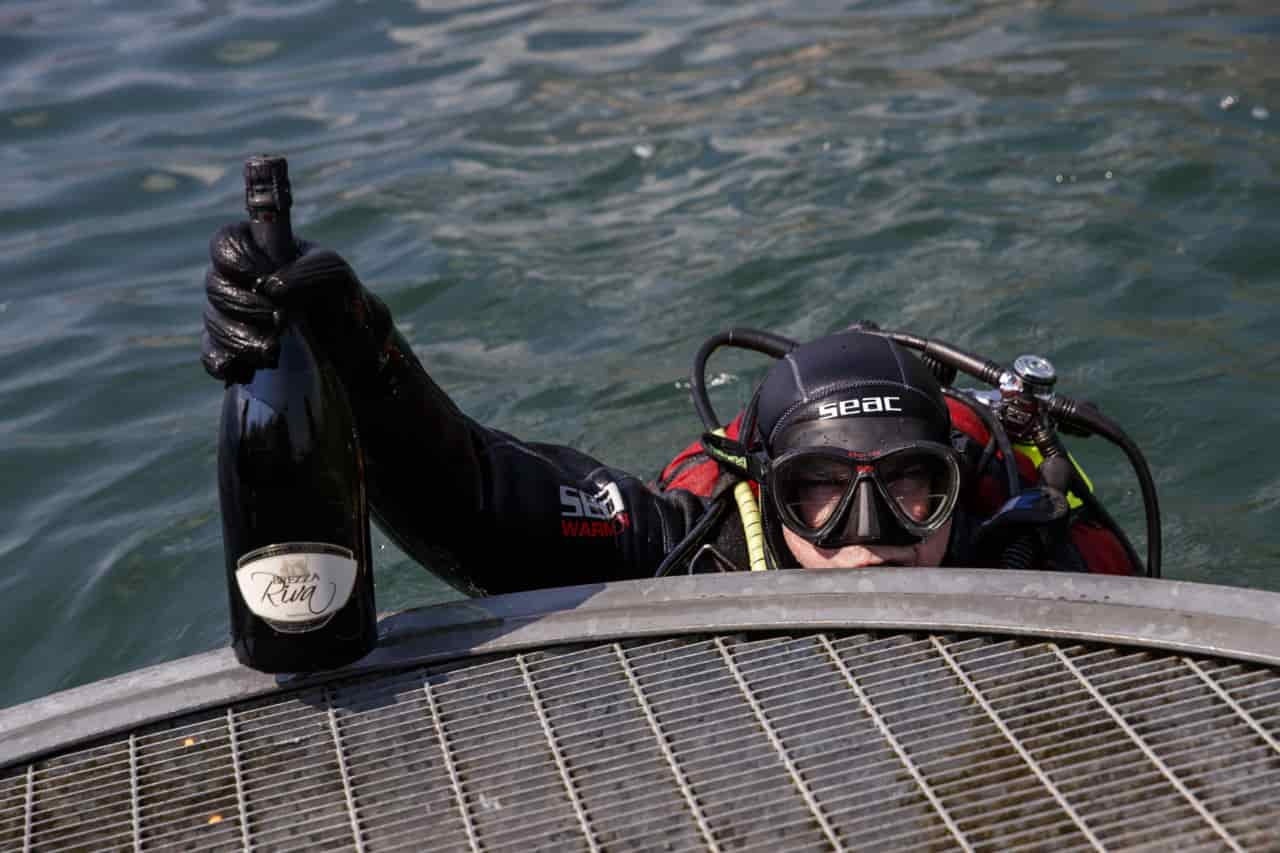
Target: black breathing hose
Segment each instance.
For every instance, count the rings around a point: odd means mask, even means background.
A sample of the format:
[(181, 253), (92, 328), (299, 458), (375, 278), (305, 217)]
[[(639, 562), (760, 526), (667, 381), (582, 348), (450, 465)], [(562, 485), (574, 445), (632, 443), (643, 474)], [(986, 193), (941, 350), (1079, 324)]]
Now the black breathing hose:
[(1009, 496), (1016, 495), (1022, 490), (1012, 445), (1003, 426), (987, 406), (978, 401), (969, 399), (961, 392), (945, 386), (942, 391), (946, 396), (966, 403), (977, 415), (987, 429), (998, 450), (1002, 454), (1007, 487)]
[[(1050, 407), (1050, 415), (1072, 426), (1100, 435), (1121, 448), (1126, 455), (1138, 478), (1143, 498), (1147, 533), (1147, 577), (1161, 578), (1162, 545), (1158, 501), (1154, 480), (1144, 457), (1141, 452), (1120, 426), (1092, 406), (1061, 396), (1056, 396)], [(1111, 517), (1103, 510), (1100, 514), (1105, 520)], [(1119, 528), (1112, 519), (1111, 524)]]
[(953, 367), (989, 385), (998, 387), (1001, 375), (1006, 372), (1006, 368), (997, 363), (941, 342), (905, 333), (873, 330), (872, 334), (881, 334), (908, 348), (919, 351), (933, 360)]
[(797, 346), (796, 342), (781, 336), (760, 330), (745, 328), (732, 328), (708, 338), (699, 349), (695, 356), (691, 377), (692, 398), (697, 412), (707, 431), (713, 432), (725, 426), (717, 417), (710, 403), (705, 382), (705, 365), (711, 354), (722, 346), (728, 345), (750, 350), (780, 359)]
[[(722, 434), (723, 425), (711, 405), (705, 382), (706, 363), (713, 352), (725, 345), (751, 350), (779, 359), (784, 357), (798, 345), (794, 341), (765, 331), (746, 328), (733, 328), (709, 338), (696, 353), (691, 375), (691, 393), (697, 412), (708, 434)], [(712, 503), (702, 518), (679, 545), (659, 565), (655, 577), (667, 574), (699, 544), (730, 507), (730, 500), (738, 501), (752, 571), (768, 568), (765, 548), (756, 537), (760, 531), (760, 513), (748, 489), (745, 506), (742, 481), (731, 490), (727, 490)], [(743, 454), (746, 458), (754, 426), (756, 396), (752, 397), (740, 428), (739, 439)]]

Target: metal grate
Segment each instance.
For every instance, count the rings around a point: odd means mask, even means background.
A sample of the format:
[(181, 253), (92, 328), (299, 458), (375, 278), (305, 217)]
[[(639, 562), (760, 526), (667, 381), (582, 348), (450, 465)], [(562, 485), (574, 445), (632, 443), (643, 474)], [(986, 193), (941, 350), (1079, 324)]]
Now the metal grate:
[(1280, 849), (1280, 672), (1266, 666), (1194, 655), (1052, 640), (922, 632), (823, 630), (778, 634), (738, 632), (590, 643), (360, 676), (178, 717), (66, 753), (11, 766), (0, 777), (0, 849), (49, 851), (117, 849), (394, 850), (788, 850), (865, 849), (976, 850), (1159, 850), (1246, 850)]

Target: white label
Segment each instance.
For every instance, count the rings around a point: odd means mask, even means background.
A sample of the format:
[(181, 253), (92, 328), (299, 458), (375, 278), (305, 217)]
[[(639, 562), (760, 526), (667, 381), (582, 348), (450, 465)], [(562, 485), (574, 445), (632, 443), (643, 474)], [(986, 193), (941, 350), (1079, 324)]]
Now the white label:
[(354, 588), (358, 565), (351, 550), (324, 543), (303, 542), (272, 545), (249, 552), (238, 560), (236, 576), (241, 595), (251, 612), (265, 620), (275, 629), (287, 633), (305, 632), (323, 627), (348, 601)]

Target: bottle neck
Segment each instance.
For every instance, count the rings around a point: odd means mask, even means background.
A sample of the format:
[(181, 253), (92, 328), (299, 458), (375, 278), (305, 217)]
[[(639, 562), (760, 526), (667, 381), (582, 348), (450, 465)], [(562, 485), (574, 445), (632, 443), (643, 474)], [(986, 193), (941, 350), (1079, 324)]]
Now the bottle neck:
[(292, 262), (299, 254), (293, 235), (288, 211), (274, 211), (269, 210), (256, 212), (250, 219), (250, 229), (257, 244), (277, 268)]

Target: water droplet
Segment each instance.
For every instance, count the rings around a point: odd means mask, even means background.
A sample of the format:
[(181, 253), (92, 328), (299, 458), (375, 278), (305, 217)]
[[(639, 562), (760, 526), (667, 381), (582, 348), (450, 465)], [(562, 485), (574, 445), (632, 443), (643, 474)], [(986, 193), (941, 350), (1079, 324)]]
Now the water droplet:
[(642, 143), (637, 145), (633, 148), (633, 152), (639, 159), (646, 160), (653, 156), (655, 150), (652, 145)]
[(1064, 182), (1064, 177), (1062, 174), (1058, 174), (1055, 179), (1056, 183), (1060, 184)]
[(1268, 119), (1270, 115), (1268, 109), (1262, 106), (1257, 106), (1252, 109), (1251, 114), (1253, 118), (1260, 121)]
[(826, 141), (823, 143), (822, 150), (826, 152), (830, 151), (831, 145), (830, 141)]
[(1110, 181), (1113, 177), (1113, 173), (1110, 169), (1105, 172), (1105, 178)]
[(1219, 106), (1223, 111), (1232, 109), (1238, 105), (1239, 101), (1237, 97), (1233, 95), (1224, 96), (1220, 101)]

